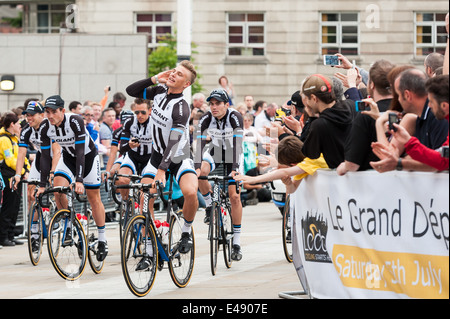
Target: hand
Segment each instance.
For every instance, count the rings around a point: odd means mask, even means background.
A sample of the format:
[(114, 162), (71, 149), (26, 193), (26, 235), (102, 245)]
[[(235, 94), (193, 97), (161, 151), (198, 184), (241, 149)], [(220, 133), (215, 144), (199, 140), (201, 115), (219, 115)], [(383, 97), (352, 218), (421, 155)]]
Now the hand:
[(131, 139), (129, 142), (130, 149), (131, 147), (132, 149), (135, 148), (139, 147), (140, 144), (137, 142), (133, 142)]
[(80, 195), (83, 194), (84, 194), (84, 187), (83, 183), (79, 182), (76, 182), (75, 185), (75, 192)]
[(371, 98), (366, 98), (368, 99), (363, 99), (362, 102), (365, 102), (367, 106), (368, 104), (370, 107), (370, 111), (363, 111), (360, 113), (365, 114), (370, 116), (375, 120), (377, 120), (380, 116), (380, 112), (377, 103)]
[[(14, 176), (10, 179), (10, 187), (11, 189), (16, 190), (17, 190), (18, 184), (20, 181), (20, 176), (16, 176), (18, 175)], [(13, 185), (13, 180), (14, 182), (14, 189), (13, 188), (12, 183)]]
[(449, 13), (448, 12), (445, 19), (446, 27), (446, 31), (448, 35), (449, 32)]
[(391, 171), (395, 170), (397, 165), (399, 156), (398, 155), (398, 149), (393, 145), (387, 146), (381, 143), (375, 142), (377, 143), (372, 143), (372, 147), (374, 154), (382, 160), (375, 162), (370, 162), (371, 167), (380, 173)]
[(155, 188), (156, 188), (156, 184), (157, 180), (159, 182), (161, 187), (165, 187), (164, 186), (166, 182), (165, 175), (166, 177), (166, 172), (162, 170), (158, 169), (158, 170), (154, 179), (152, 187)]
[(336, 68), (351, 69), (353, 68), (353, 64), (343, 55), (339, 53), (334, 54), (339, 57), (337, 58), (341, 61), (341, 65), (333, 66)]
[[(296, 119), (292, 115), (284, 118), (285, 123), (287, 127), (288, 127), (297, 133), (301, 132), (303, 128), (303, 126), (301, 122)], [(284, 131), (290, 131), (288, 130), (284, 129), (286, 130)]]
[(161, 83), (166, 83), (168, 80), (172, 72), (172, 70), (166, 70), (168, 71), (164, 71), (158, 74), (157, 73), (158, 81)]
[(391, 133), (395, 138), (401, 145), (405, 145), (410, 139), (411, 137), (407, 130), (402, 126), (399, 125), (395, 123), (393, 124), (396, 129), (397, 129), (396, 133), (394, 130), (391, 130)]
[(239, 182), (250, 183), (252, 182), (252, 178), (254, 177), (250, 176), (241, 174), (237, 175), (236, 176), (235, 174), (234, 179)]
[(35, 193), (35, 198), (39, 198), (40, 195), (44, 192), (45, 188), (46, 187), (38, 187)]

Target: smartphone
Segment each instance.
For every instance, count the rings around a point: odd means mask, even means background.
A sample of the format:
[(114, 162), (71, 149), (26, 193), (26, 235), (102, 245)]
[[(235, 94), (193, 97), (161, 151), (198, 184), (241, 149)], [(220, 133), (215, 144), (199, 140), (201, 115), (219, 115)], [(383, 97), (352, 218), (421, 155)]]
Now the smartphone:
[(370, 106), (368, 106), (365, 102), (361, 101), (357, 101), (356, 100), (355, 105), (356, 112), (362, 112), (360, 111), (370, 110)]
[(132, 138), (131, 141), (135, 143), (139, 143), (139, 139), (137, 138)]
[(108, 91), (111, 91), (111, 86), (108, 86)]
[(340, 65), (340, 61), (336, 55), (324, 55), (323, 57), (323, 61), (324, 65), (326, 65), (333, 66)]
[(397, 130), (394, 126), (393, 124), (395, 123), (398, 124), (399, 122), (398, 117), (396, 113), (391, 113), (393, 112), (389, 113), (389, 128), (390, 130), (394, 130), (395, 133)]

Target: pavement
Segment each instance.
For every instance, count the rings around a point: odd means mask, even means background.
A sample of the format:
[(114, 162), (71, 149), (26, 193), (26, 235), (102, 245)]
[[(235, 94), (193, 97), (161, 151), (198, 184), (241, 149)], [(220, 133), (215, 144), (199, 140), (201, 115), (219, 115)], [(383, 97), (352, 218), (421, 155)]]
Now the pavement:
[(26, 243), (13, 247), (3, 247), (0, 251), (0, 299), (155, 299), (205, 300), (210, 299), (269, 300), (283, 299), (279, 293), (298, 291), (302, 289), (293, 264), (287, 262), (283, 253), (281, 234), (281, 214), (272, 202), (244, 207), (241, 238), (243, 258), (240, 262), (233, 262), (231, 269), (226, 268), (220, 251), (216, 276), (211, 275), (209, 259), (209, 242), (206, 238), (207, 226), (203, 223), (204, 211), (199, 209), (194, 225), (196, 252), (193, 276), (186, 288), (177, 288), (171, 280), (167, 267), (157, 273), (155, 283), (149, 294), (142, 298), (135, 297), (128, 289), (123, 278), (120, 262), (120, 249), (117, 223), (108, 223), (107, 230), (109, 253), (102, 274), (94, 275), (88, 264), (80, 280), (73, 282), (65, 281), (56, 272), (50, 262), (46, 244), (39, 265), (34, 267), (30, 262)]

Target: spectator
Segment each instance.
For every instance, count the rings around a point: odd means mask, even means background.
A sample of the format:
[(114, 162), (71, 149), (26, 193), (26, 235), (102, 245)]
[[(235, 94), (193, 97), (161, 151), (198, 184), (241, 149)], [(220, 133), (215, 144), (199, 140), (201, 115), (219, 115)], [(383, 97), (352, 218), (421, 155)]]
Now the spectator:
[(244, 102), (247, 108), (247, 112), (253, 113), (255, 111), (253, 110), (254, 104), (254, 100), (253, 96), (249, 95), (248, 95), (244, 97)]
[(69, 112), (80, 115), (82, 114), (82, 109), (83, 107), (81, 103), (77, 101), (72, 101), (69, 105)]
[(379, 60), (373, 64), (369, 72), (368, 91), (373, 98), (361, 100), (370, 107), (370, 111), (363, 111), (358, 113), (353, 121), (351, 131), (345, 143), (345, 161), (338, 166), (337, 171), (339, 175), (343, 175), (349, 171), (354, 171), (371, 169), (370, 162), (378, 159), (372, 151), (371, 143), (376, 142), (377, 138), (375, 123), (376, 118), (379, 116), (379, 111), (384, 112), (388, 110), (392, 100), (391, 88), (388, 79), (388, 74), (394, 68), (393, 64), (385, 60)]
[(236, 109), (243, 117), (247, 112), (247, 107), (244, 102), (239, 102), (236, 107)]
[[(407, 69), (400, 74), (395, 81), (394, 85), (405, 114), (400, 123), (411, 135), (417, 137), (421, 143), (430, 148), (435, 149), (439, 148), (444, 142), (448, 134), (448, 121), (444, 120), (438, 121), (430, 110), (428, 103), (428, 94), (425, 87), (427, 77), (425, 73), (417, 69)], [(378, 143), (373, 143), (373, 151), (381, 161), (371, 162), (370, 165), (379, 172), (407, 169), (408, 170), (433, 170), (425, 165), (408, 157), (404, 158), (398, 156), (403, 153), (403, 145), (397, 142), (395, 138), (389, 143), (386, 137), (386, 128), (385, 124), (388, 120), (388, 114), (386, 113), (377, 119), (376, 123)]]
[(311, 108), (313, 113), (320, 114), (318, 118), (312, 122), (307, 136), (302, 149), (303, 154), (311, 159), (318, 159), (322, 153), (329, 168), (337, 168), (340, 163), (344, 161), (344, 146), (346, 139), (350, 132), (352, 121), (352, 117), (351, 113), (346, 106), (343, 106), (341, 101), (336, 101), (333, 91), (331, 79), (320, 74), (315, 74), (310, 76), (304, 81), (302, 89), (302, 97), (306, 108)]
[(443, 66), (444, 62), (444, 55), (441, 54), (436, 52), (430, 54), (425, 58), (424, 62), (425, 72), (429, 78), (434, 77), (435, 73), (438, 68)]
[(234, 91), (232, 82), (228, 80), (229, 79), (225, 76), (221, 76), (218, 81), (221, 88), (225, 90), (227, 93), (229, 97), (229, 102), (230, 106), (233, 106), (233, 100), (235, 97), (235, 93)]
[(109, 158), (112, 138), (113, 129), (112, 127), (115, 121), (115, 110), (111, 108), (106, 108), (102, 113), (102, 123), (100, 124), (99, 135), (99, 141), (105, 148), (107, 152), (104, 152), (102, 157), (103, 161), (103, 166), (106, 166)]
[[(441, 152), (442, 148), (438, 151), (431, 149), (420, 143), (418, 139), (410, 136), (406, 129), (398, 125), (394, 125), (397, 130), (391, 132), (399, 143), (403, 145), (408, 155), (413, 159), (421, 162), (440, 171), (447, 170), (449, 169), (449, 161), (448, 154), (449, 138), (448, 134), (446, 140), (442, 146), (447, 146), (447, 154), (445, 157)], [(426, 84), (426, 88), (428, 93), (429, 103), (431, 109), (437, 119), (449, 121), (449, 75), (441, 75), (429, 79)]]
[(272, 122), (274, 121), (276, 113), (277, 108), (279, 107), (274, 103), (269, 104), (271, 105), (267, 105), (267, 108), (262, 110), (256, 117), (255, 115), (255, 123), (254, 125), (257, 130), (265, 136), (266, 134), (261, 132), (267, 127), (270, 127)]
[(267, 103), (265, 101), (261, 101), (261, 99), (259, 102), (258, 100), (254, 106), (254, 111), (253, 115), (255, 119), (256, 117), (267, 109)]
[(113, 109), (115, 112), (115, 120), (112, 126), (113, 130), (114, 130), (120, 127), (121, 126), (120, 121), (120, 115), (123, 109), (123, 108), (119, 102), (115, 101), (110, 103), (109, 102), (108, 109)]
[[(7, 112), (1, 119), (0, 124), (0, 171), (4, 181), (4, 186), (2, 204), (0, 211), (0, 245), (7, 247), (23, 243), (15, 239), (15, 228), (19, 211), (22, 191), (22, 184), (18, 185), (16, 191), (12, 191), (9, 181), (15, 174), (18, 152), (18, 144), (21, 127), (17, 115), (11, 112)], [(26, 158), (24, 166), (22, 170), (22, 176), (29, 172), (30, 166)]]
[(254, 118), (252, 114), (246, 113), (243, 118), (244, 124), (243, 143), (244, 165), (244, 174), (251, 169), (255, 168), (257, 163), (256, 156), (258, 143), (262, 140), (260, 135), (254, 126), (252, 126)]

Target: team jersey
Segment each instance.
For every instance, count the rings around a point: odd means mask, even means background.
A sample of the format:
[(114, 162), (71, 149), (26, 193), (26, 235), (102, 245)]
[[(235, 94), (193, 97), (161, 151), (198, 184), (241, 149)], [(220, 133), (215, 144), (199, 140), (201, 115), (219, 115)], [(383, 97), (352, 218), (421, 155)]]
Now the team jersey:
[(41, 151), (41, 133), (42, 125), (36, 130), (28, 124), (27, 123), (21, 131), (19, 143), (19, 147), (23, 147), (27, 148), (33, 146), (34, 146), (39, 154)]
[(41, 179), (40, 186), (45, 186), (45, 182), (50, 171), (51, 159), (50, 153), (52, 140), (56, 142), (61, 146), (62, 153), (61, 154), (65, 159), (76, 162), (76, 172), (75, 177), (77, 182), (83, 182), (85, 161), (85, 157), (88, 155), (91, 157), (97, 155), (97, 150), (94, 143), (85, 127), (84, 122), (80, 115), (70, 114), (65, 114), (60, 126), (55, 126), (49, 123), (48, 119), (44, 119), (40, 126), (41, 136)]
[[(153, 142), (151, 125), (150, 118), (145, 122), (140, 124), (136, 116), (125, 121), (124, 125), (122, 127), (122, 132), (120, 136), (120, 150), (121, 154), (125, 153), (129, 153), (133, 158), (142, 157), (150, 157), (152, 150), (152, 144)], [(135, 148), (130, 148), (129, 141), (134, 138), (139, 139), (139, 146)]]
[(178, 94), (169, 94), (167, 85), (150, 86), (154, 84), (150, 78), (136, 82), (127, 88), (127, 93), (131, 96), (153, 100), (153, 105), (150, 120), (152, 129), (153, 145), (153, 152), (162, 155), (161, 162), (157, 168), (166, 171), (173, 161), (181, 162), (182, 159), (190, 158), (189, 120), (190, 116), (190, 108), (188, 104), (184, 99), (182, 93)]
[[(239, 169), (239, 161), (242, 151), (243, 129), (243, 119), (241, 114), (234, 109), (228, 108), (226, 113), (220, 120), (214, 117), (211, 112), (206, 113), (200, 120), (198, 126), (196, 135), (197, 141), (197, 154), (195, 160), (195, 165), (196, 169), (200, 168), (203, 157), (204, 148), (207, 143), (208, 135), (211, 139), (211, 142), (214, 149), (220, 149), (225, 156), (223, 159), (228, 165), (231, 161), (233, 171)], [(223, 154), (219, 154), (220, 157)]]

